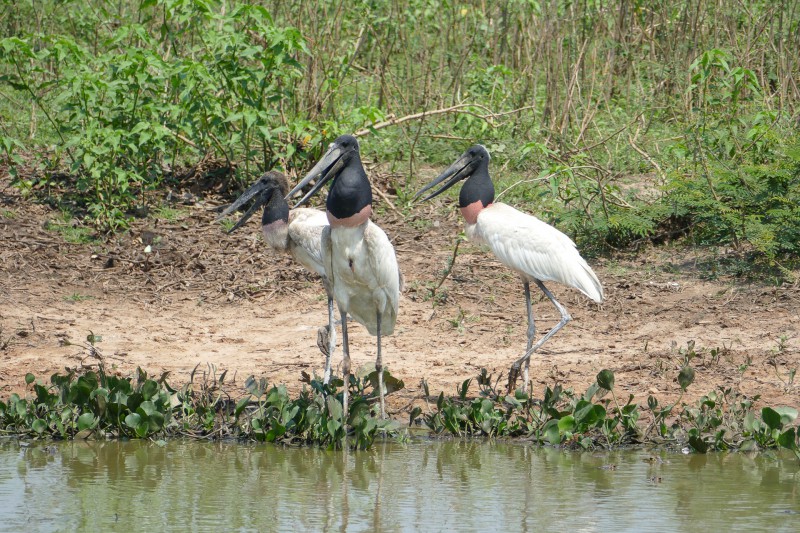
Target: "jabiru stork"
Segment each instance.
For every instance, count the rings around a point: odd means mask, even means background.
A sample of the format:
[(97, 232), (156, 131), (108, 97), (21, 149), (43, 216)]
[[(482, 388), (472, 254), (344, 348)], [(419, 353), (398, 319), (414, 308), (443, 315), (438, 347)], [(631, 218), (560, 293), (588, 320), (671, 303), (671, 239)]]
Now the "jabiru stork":
[[(460, 190), (458, 205), (465, 220), (467, 238), (477, 244), (488, 246), (498, 260), (519, 274), (523, 282), (528, 321), (527, 348), (524, 354), (514, 362), (509, 372), (508, 381), (509, 393), (515, 388), (520, 369), (523, 364), (523, 391), (527, 390), (530, 356), (571, 320), (571, 316), (542, 282), (555, 281), (576, 288), (598, 304), (604, 300), (602, 285), (593, 270), (580, 255), (574, 242), (562, 232), (533, 216), (502, 203), (494, 203), (494, 188), (489, 172), (490, 155), (483, 145), (475, 145), (470, 148), (456, 161), (416, 194), (415, 200), (432, 188), (445, 181), (441, 188), (425, 197), (422, 201), (430, 200), (462, 180), (466, 180)], [(531, 304), (530, 290), (531, 281), (541, 290), (559, 311), (562, 319), (534, 345), (535, 325)]]
[(269, 171), (264, 174), (225, 210), (221, 213), (220, 218), (231, 214), (255, 198), (254, 202), (235, 225), (228, 231), (229, 234), (239, 228), (263, 205), (262, 230), (265, 240), (270, 247), (278, 251), (286, 252), (307, 269), (320, 275), (327, 294), (328, 306), (328, 331), (326, 361), (323, 376), (324, 383), (329, 383), (331, 372), (331, 358), (335, 348), (336, 336), (332, 289), (324, 271), (321, 244), (321, 237), (323, 230), (329, 223), (324, 211), (308, 208), (290, 209), (284, 197), (288, 191), (288, 181), (284, 174), (276, 171)]
[(326, 201), (326, 212), (329, 225), (322, 230), (322, 252), (325, 275), (332, 287), (333, 296), (339, 308), (342, 328), (344, 390), (343, 403), (345, 421), (348, 415), (348, 390), (351, 367), (347, 325), (348, 315), (367, 328), (369, 334), (377, 337), (377, 355), (375, 367), (378, 375), (381, 417), (386, 418), (381, 340), (383, 336), (393, 334), (399, 303), (400, 274), (394, 249), (385, 232), (370, 220), (372, 212), (372, 193), (370, 183), (362, 164), (357, 139), (351, 135), (343, 135), (333, 141), (324, 155), (301, 182), (287, 195), (287, 200), (313, 180), (317, 180), (312, 188), (294, 207), (302, 205), (326, 183), (332, 181)]

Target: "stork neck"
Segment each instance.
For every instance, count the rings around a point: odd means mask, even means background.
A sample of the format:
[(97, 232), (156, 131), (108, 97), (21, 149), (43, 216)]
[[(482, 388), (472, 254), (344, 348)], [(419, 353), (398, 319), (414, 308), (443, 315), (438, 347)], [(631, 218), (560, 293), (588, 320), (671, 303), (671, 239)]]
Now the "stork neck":
[(479, 200), (465, 207), (461, 207), (460, 210), (467, 224), (476, 224), (477, 222), (478, 216), (482, 210), (489, 206), (484, 206), (480, 200)]
[[(484, 161), (465, 182), (461, 189), (459, 197), (459, 206), (462, 210), (467, 209), (474, 210), (476, 202), (480, 206), (479, 210), (486, 207), (492, 203), (494, 199), (495, 192), (493, 184), (488, 172), (488, 161)], [(475, 216), (478, 216), (476, 211)]]
[(277, 221), (282, 221), (288, 224), (289, 216), (289, 208), (288, 204), (278, 190), (271, 195), (269, 200), (265, 205), (262, 217), (262, 227), (265, 227)]
[(335, 178), (326, 202), (327, 212), (333, 226), (333, 220), (346, 220), (352, 217), (358, 218), (366, 213), (366, 219), (371, 214), (372, 194), (370, 184), (362, 165), (360, 157), (356, 154), (339, 173)]
[(367, 205), (360, 211), (348, 217), (342, 218), (338, 218), (329, 211), (326, 212), (329, 223), (332, 228), (341, 227), (356, 227), (369, 221), (372, 213), (372, 209), (371, 205)]

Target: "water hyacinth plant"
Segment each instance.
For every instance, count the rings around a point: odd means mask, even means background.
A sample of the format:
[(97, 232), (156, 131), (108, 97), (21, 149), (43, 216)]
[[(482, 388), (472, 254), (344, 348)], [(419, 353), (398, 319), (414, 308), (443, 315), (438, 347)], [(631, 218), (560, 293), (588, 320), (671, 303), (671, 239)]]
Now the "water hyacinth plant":
[[(520, 391), (508, 395), (497, 393), (497, 384), (484, 368), (477, 379), (481, 397), (469, 400), (466, 396), (471, 380), (464, 381), (455, 398), (446, 398), (442, 392), (437, 399), (436, 409), (421, 419), (436, 435), (446, 432), (459, 437), (476, 436), (522, 438), (538, 443), (588, 449), (641, 444), (653, 444), (701, 452), (733, 450), (752, 450), (785, 448), (800, 456), (797, 430), (792, 424), (797, 420), (798, 410), (791, 407), (765, 407), (758, 411), (753, 406), (759, 397), (748, 399), (726, 387), (703, 396), (695, 405), (680, 404), (681, 399), (662, 407), (654, 396), (648, 396), (646, 409), (633, 402), (635, 396), (631, 395), (621, 405), (615, 393), (615, 378), (613, 372), (607, 369), (599, 372), (594, 382), (582, 396), (557, 385), (545, 389), (544, 397), (539, 401)], [(682, 368), (677, 378), (683, 392), (693, 381), (694, 371), (687, 365)], [(418, 408), (411, 413), (413, 423), (423, 412)]]
[[(363, 449), (369, 447), (377, 436), (399, 436), (400, 425), (392, 420), (382, 420), (373, 409), (375, 393), (372, 383), (376, 375), (354, 376), (349, 384), (353, 401), (349, 419), (344, 421), (341, 401), (343, 381), (335, 378), (329, 385), (305, 375), (306, 385), (297, 398), (292, 398), (284, 385), (268, 387), (266, 379), (247, 378), (245, 395), (235, 402), (225, 390), (225, 372), (217, 378), (204, 377), (196, 386), (193, 372), (191, 381), (179, 389), (172, 388), (166, 380), (167, 373), (154, 380), (138, 368), (135, 377), (124, 378), (107, 373), (102, 364), (97, 371), (90, 370), (80, 374), (74, 370), (51, 376), (49, 387), (37, 380), (32, 373), (24, 378), (32, 393), (22, 397), (16, 392), (0, 403), (0, 434), (15, 435), (26, 438), (154, 438), (185, 437), (209, 439), (230, 438), (287, 444), (300, 444), (339, 448), (345, 445)], [(402, 388), (403, 383), (387, 374), (386, 381), (389, 392)]]

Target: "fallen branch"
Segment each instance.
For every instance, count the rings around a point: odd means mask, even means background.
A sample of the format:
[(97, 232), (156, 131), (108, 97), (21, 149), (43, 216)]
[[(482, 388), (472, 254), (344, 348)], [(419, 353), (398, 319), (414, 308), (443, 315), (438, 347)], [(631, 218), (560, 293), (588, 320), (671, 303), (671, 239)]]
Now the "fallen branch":
[(456, 239), (456, 243), (453, 252), (452, 256), (449, 261), (444, 271), (442, 276), (435, 287), (431, 289), (431, 296), (435, 296), (436, 292), (440, 288), (452, 271), (453, 267), (454, 267), (460, 243), (464, 240), (461, 234), (459, 234)]
[[(425, 111), (408, 115), (398, 118), (391, 116), (385, 121), (374, 124), (367, 128), (364, 128), (355, 132), (354, 136), (358, 137), (366, 135), (376, 130), (414, 120), (422, 119), (426, 117), (431, 116), (449, 113), (458, 113), (469, 114), (476, 117), (491, 123), (495, 118), (519, 112), (524, 110), (533, 108), (535, 106), (528, 106), (500, 113), (496, 113), (485, 106), (478, 104), (459, 104), (446, 108), (438, 109), (430, 111)], [(478, 108), (487, 112), (483, 115), (468, 110), (468, 108)]]
[(169, 133), (178, 139), (182, 141), (192, 147), (196, 149), (198, 148), (197, 144), (192, 141), (181, 134), (178, 133), (165, 126), (164, 125), (164, 129)]
[[(649, 163), (655, 168), (663, 184), (666, 180), (666, 176), (659, 164), (646, 152), (637, 145), (635, 141), (634, 137), (628, 134), (628, 140), (631, 147), (638, 153)], [(637, 131), (637, 137), (638, 135), (638, 129)]]
[(402, 213), (399, 210), (389, 198), (377, 187), (373, 187), (373, 189), (383, 200), (388, 206), (390, 208), (396, 213), (400, 216), (403, 217)]
[(562, 158), (566, 158), (584, 152), (588, 151), (605, 143), (628, 128), (642, 116), (644, 112), (640, 112), (629, 122), (604, 138), (588, 146), (567, 151), (562, 154)]

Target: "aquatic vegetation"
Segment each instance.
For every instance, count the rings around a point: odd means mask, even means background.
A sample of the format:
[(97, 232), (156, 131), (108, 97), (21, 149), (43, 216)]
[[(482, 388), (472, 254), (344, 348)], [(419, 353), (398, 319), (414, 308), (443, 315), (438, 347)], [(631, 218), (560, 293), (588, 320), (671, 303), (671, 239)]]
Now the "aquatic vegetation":
[[(447, 432), (458, 437), (484, 436), (489, 437), (522, 438), (542, 444), (571, 446), (588, 449), (647, 443), (689, 449), (697, 452), (786, 448), (800, 457), (797, 428), (792, 425), (798, 418), (798, 410), (791, 407), (765, 407), (758, 411), (752, 406), (759, 398), (746, 398), (729, 388), (721, 388), (704, 396), (694, 405), (681, 404), (681, 399), (662, 407), (654, 396), (648, 396), (646, 409), (634, 403), (632, 394), (622, 406), (614, 392), (615, 385), (613, 372), (609, 370), (599, 372), (595, 381), (582, 396), (558, 385), (546, 388), (543, 399), (535, 399), (520, 391), (507, 395), (498, 392), (496, 383), (484, 368), (477, 379), (481, 397), (469, 400), (466, 396), (471, 380), (464, 381), (456, 398), (446, 398), (442, 392), (436, 401), (436, 409), (421, 419), (436, 434)], [(684, 393), (694, 379), (694, 370), (686, 364), (676, 377)], [(412, 423), (420, 416), (422, 410), (417, 408), (411, 413)]]
[[(467, 401), (466, 396), (471, 380), (466, 380), (461, 386), (458, 398), (445, 398), (443, 393), (438, 396), (437, 409), (423, 418), (425, 424), (436, 434), (446, 430), (454, 435), (463, 436), (515, 437), (528, 439), (542, 444), (561, 445), (577, 445), (585, 449), (601, 446), (608, 447), (642, 442), (642, 432), (637, 423), (641, 412), (631, 396), (622, 408), (613, 392), (614, 384), (614, 374), (607, 370), (600, 372), (597, 381), (582, 395), (577, 395), (559, 385), (546, 388), (543, 399), (535, 399), (518, 389), (514, 394), (503, 395), (497, 391), (497, 382), (492, 383), (492, 377), (484, 368), (477, 379), (481, 397)], [(611, 398), (604, 397), (610, 392)]]
[[(368, 449), (377, 438), (402, 438), (406, 433), (400, 421), (380, 419), (377, 401), (377, 375), (374, 369), (364, 368), (349, 379), (351, 407), (346, 421), (342, 405), (343, 379), (334, 376), (328, 384), (303, 372), (301, 380), (306, 384), (297, 397), (290, 395), (285, 385), (269, 385), (266, 378), (249, 377), (244, 384), (246, 394), (234, 399), (231, 390), (242, 391), (239, 385), (226, 383), (226, 371), (217, 376), (213, 367), (198, 380), (194, 369), (189, 382), (177, 390), (168, 385), (166, 373), (155, 380), (138, 368), (134, 377), (121, 377), (107, 373), (102, 365), (96, 370), (52, 375), (48, 387), (29, 374), (24, 378), (31, 393), (23, 397), (15, 393), (0, 402), (0, 435), (15, 435), (25, 438), (153, 438), (237, 439), (293, 445), (309, 445), (336, 449), (346, 447)], [(433, 410), (423, 416), (420, 406), (410, 410), (410, 424), (423, 423), (435, 435), (522, 439), (539, 444), (584, 449), (604, 449), (645, 444), (705, 453), (710, 451), (788, 449), (800, 457), (800, 435), (797, 430), (798, 410), (788, 406), (753, 408), (759, 397), (747, 398), (727, 387), (710, 392), (691, 405), (677, 400), (664, 406), (651, 394), (645, 407), (635, 403), (633, 394), (623, 401), (615, 393), (615, 376), (609, 369), (599, 372), (594, 383), (581, 395), (558, 384), (546, 388), (543, 398), (536, 399), (518, 389), (514, 394), (498, 393), (498, 382), (484, 368), (476, 380), (480, 391), (476, 399), (467, 396), (472, 379), (464, 380), (455, 398), (439, 393)], [(387, 395), (403, 388), (404, 383), (385, 371), (384, 380)], [(678, 381), (684, 391), (691, 385), (693, 375), (688, 364), (679, 372)], [(425, 383), (426, 398), (431, 395)]]
[[(258, 380), (252, 377), (247, 380), (246, 385), (249, 395), (237, 402), (234, 415), (241, 436), (261, 441), (291, 444), (310, 444), (338, 448), (346, 444), (349, 436), (353, 447), (364, 449), (371, 446), (376, 437), (397, 435), (401, 427), (396, 421), (381, 419), (372, 402), (377, 396), (377, 372), (373, 371), (363, 377), (350, 375), (350, 409), (345, 421), (342, 401), (343, 379), (333, 377), (328, 385), (303, 373), (303, 381), (310, 386), (304, 389), (296, 400), (291, 399), (284, 385), (274, 386), (268, 390), (265, 377)], [(388, 394), (403, 387), (403, 383), (385, 372), (384, 377)]]
[[(343, 420), (342, 397), (343, 381), (334, 379), (327, 385), (304, 374), (304, 380), (308, 385), (297, 398), (291, 398), (284, 385), (268, 387), (266, 379), (247, 378), (246, 385), (247, 394), (235, 402), (224, 389), (226, 373), (206, 375), (195, 385), (195, 369), (190, 382), (179, 389), (172, 388), (166, 381), (167, 373), (154, 380), (139, 368), (135, 377), (123, 378), (106, 372), (102, 364), (97, 371), (90, 370), (80, 374), (75, 370), (51, 375), (49, 387), (38, 381), (33, 374), (28, 373), (25, 379), (33, 394), (22, 397), (14, 392), (6, 401), (0, 401), (0, 434), (11, 434), (31, 438), (149, 438), (188, 437), (208, 439), (231, 438), (291, 444), (302, 444), (339, 448), (345, 445), (363, 449), (369, 447), (377, 436), (399, 436), (400, 425), (394, 421), (381, 419), (374, 408), (376, 376), (374, 372), (351, 377), (349, 382), (352, 405), (348, 420)], [(403, 388), (403, 383), (387, 373), (384, 378), (388, 393)]]

